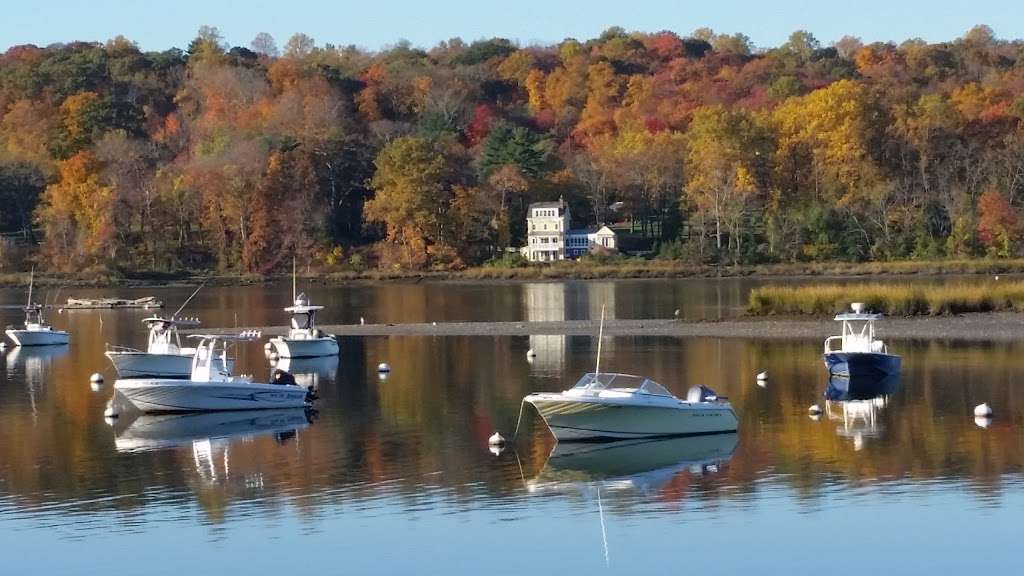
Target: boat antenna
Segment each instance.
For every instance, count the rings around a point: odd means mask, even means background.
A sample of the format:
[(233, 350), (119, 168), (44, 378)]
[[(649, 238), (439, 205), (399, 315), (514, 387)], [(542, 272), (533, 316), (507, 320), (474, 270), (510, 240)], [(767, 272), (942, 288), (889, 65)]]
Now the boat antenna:
[(209, 281), (206, 278), (196, 289), (183, 303), (171, 316), (172, 319), (176, 317), (187, 305), (198, 293), (205, 285)]
[(296, 275), (296, 259), (293, 254), (292, 271), (293, 297), (292, 299), (293, 305), (296, 300), (297, 296)]
[(32, 297), (34, 278), (34, 265), (33, 265), (30, 272), (30, 284), (28, 294), (28, 300), (26, 308), (31, 307), (32, 303)]
[(603, 328), (605, 317), (605, 306), (606, 305), (602, 304), (601, 312), (601, 316), (599, 328), (599, 334), (597, 348), (597, 356), (595, 370), (595, 377), (600, 375), (600, 370), (601, 348), (603, 337)]

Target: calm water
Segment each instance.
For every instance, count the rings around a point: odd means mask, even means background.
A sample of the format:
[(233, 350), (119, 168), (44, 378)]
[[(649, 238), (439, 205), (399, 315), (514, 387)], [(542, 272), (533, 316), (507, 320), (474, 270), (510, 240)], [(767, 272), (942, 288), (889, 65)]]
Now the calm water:
[[(53, 325), (73, 331), (71, 347), (55, 351), (9, 349), (0, 359), (0, 551), (4, 551), (1, 573), (82, 574), (279, 573), (298, 569), (315, 573), (566, 573), (803, 573), (826, 568), (830, 574), (894, 573), (917, 574), (1005, 568), (1016, 564), (1017, 516), (1023, 505), (1024, 344), (952, 343), (940, 340), (891, 343), (904, 357), (903, 385), (884, 401), (825, 404), (821, 343), (628, 337), (605, 340), (603, 366), (650, 375), (680, 395), (693, 383), (706, 383), (732, 399), (741, 419), (739, 435), (627, 445), (555, 446), (540, 421), (526, 414), (518, 450), (493, 456), (485, 440), (495, 429), (511, 434), (525, 393), (564, 389), (593, 364), (597, 341), (589, 337), (384, 337), (343, 339), (341, 359), (288, 367), (320, 388), (319, 414), (309, 422), (301, 411), (257, 415), (125, 416), (111, 426), (101, 417), (113, 390), (103, 343), (144, 346), (143, 311), (78, 311), (51, 315)], [(314, 300), (329, 306), (323, 322), (576, 319), (597, 316), (603, 302), (616, 317), (669, 317), (677, 307), (688, 318), (724, 318), (740, 312), (752, 280), (489, 284), (397, 284), (308, 289)], [(282, 324), (291, 286), (206, 289), (188, 309), (211, 326)], [(265, 378), (269, 371), (259, 343), (238, 350), (241, 371)], [(125, 290), (122, 295), (155, 294), (170, 304), (186, 298), (189, 288)], [(970, 410), (984, 400), (995, 406), (998, 415), (987, 430), (976, 425)], [(108, 373), (108, 385), (94, 392), (87, 377), (98, 370)], [(2, 290), (0, 304), (21, 303), (23, 291)], [(0, 325), (20, 321), (17, 310), (0, 308)], [(394, 367), (390, 377), (381, 381), (374, 367), (384, 360)], [(817, 422), (806, 415), (813, 402), (828, 409)], [(764, 388), (753, 377), (762, 369), (772, 376)], [(76, 290), (59, 295), (100, 295), (97, 290)], [(527, 363), (529, 347), (539, 356)]]

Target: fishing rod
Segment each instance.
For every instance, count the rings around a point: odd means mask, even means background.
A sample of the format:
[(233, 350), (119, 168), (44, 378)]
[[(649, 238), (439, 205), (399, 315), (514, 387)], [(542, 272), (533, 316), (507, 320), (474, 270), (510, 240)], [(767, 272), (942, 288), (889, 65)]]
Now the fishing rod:
[(205, 279), (196, 289), (172, 315), (171, 318), (175, 318), (187, 305), (198, 293), (205, 285), (209, 279)]

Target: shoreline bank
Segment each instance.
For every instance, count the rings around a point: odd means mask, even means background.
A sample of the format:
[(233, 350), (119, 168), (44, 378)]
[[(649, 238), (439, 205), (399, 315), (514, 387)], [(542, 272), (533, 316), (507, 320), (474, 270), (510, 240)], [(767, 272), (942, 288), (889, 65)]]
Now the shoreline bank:
[[(830, 318), (771, 317), (767, 318), (740, 317), (733, 319), (706, 321), (684, 321), (669, 319), (606, 319), (604, 330), (606, 336), (753, 339), (760, 340), (788, 340), (823, 339), (836, 334), (838, 325)], [(595, 320), (528, 322), (454, 322), (350, 325), (325, 325), (320, 327), (323, 331), (342, 337), (378, 336), (524, 336), (537, 335), (598, 336), (599, 322)], [(922, 340), (1007, 342), (1024, 341), (1024, 313), (1001, 312), (932, 317), (892, 318), (879, 325), (879, 335), (886, 340)], [(287, 330), (284, 326), (235, 328), (206, 328), (201, 332), (226, 334), (248, 329), (260, 330), (264, 337), (286, 334)]]
[[(446, 271), (383, 271), (379, 270), (331, 272), (299, 274), (301, 282), (325, 285), (338, 285), (375, 282), (416, 283), (424, 281), (488, 283), (493, 282), (530, 282), (580, 280), (678, 279), (761, 277), (766, 278), (799, 278), (930, 277), (956, 275), (971, 276), (1024, 274), (1024, 260), (976, 260), (929, 261), (801, 263), (754, 265), (697, 265), (674, 261), (625, 261), (601, 264), (570, 262), (514, 268), (483, 267)], [(211, 286), (244, 286), (268, 284), (291, 279), (289, 274), (262, 276), (182, 272), (178, 273), (143, 273), (95, 278), (60, 275), (36, 274), (35, 285), (42, 287), (52, 286), (108, 288), (196, 285), (205, 281)], [(0, 287), (13, 287), (27, 284), (27, 273), (0, 273)]]

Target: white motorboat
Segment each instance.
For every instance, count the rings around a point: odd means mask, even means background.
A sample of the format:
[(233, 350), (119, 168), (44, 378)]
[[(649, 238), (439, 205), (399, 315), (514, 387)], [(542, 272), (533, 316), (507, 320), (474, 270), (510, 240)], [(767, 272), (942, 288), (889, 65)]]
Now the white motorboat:
[[(200, 325), (197, 319), (153, 316), (143, 320), (149, 331), (147, 349), (143, 351), (127, 347), (109, 346), (105, 354), (112, 363), (120, 378), (188, 378), (192, 371), (192, 364), (196, 348), (182, 347), (178, 327), (194, 327)], [(228, 357), (224, 371), (231, 373), (234, 367), (234, 360)]]
[(694, 386), (689, 391), (685, 401), (677, 398), (661, 385), (646, 377), (632, 375), (600, 372), (600, 353), (604, 314), (603, 310), (598, 342), (598, 360), (595, 372), (584, 375), (573, 388), (559, 393), (536, 393), (526, 396), (523, 400), (536, 408), (558, 441), (687, 436), (735, 432), (739, 422), (730, 403), (705, 386)]
[(735, 432), (738, 426), (738, 421), (730, 403), (719, 398), (708, 388), (701, 386), (691, 388), (686, 400), (678, 399), (657, 382), (641, 376), (609, 373), (591, 373), (583, 376), (573, 388), (560, 393), (537, 393), (528, 395), (524, 400), (535, 407), (558, 441), (641, 438), (665, 436), (687, 436)]
[(223, 367), (228, 364), (228, 349), (230, 344), (256, 340), (259, 336), (258, 332), (249, 331), (230, 336), (211, 334), (190, 336), (199, 340), (193, 360), (190, 378), (185, 380), (160, 378), (118, 379), (114, 388), (142, 412), (177, 412), (292, 408), (308, 406), (315, 397), (312, 392), (295, 384), (294, 378), (285, 371), (274, 371), (273, 383), (255, 383), (249, 377), (235, 377)]
[(65, 345), (69, 344), (69, 333), (61, 330), (55, 330), (45, 322), (42, 305), (33, 303), (34, 267), (30, 274), (30, 282), (27, 303), (25, 309), (26, 318), (23, 324), (24, 328), (8, 327), (5, 332), (16, 346), (44, 346)]
[(25, 309), (26, 317), (23, 328), (10, 327), (5, 331), (8, 337), (13, 341), (16, 346), (44, 346), (65, 345), (69, 344), (69, 333), (62, 330), (55, 330), (45, 322), (42, 305), (29, 303)]
[(319, 330), (316, 326), (315, 318), (318, 311), (322, 310), (324, 306), (316, 306), (311, 304), (307, 296), (303, 293), (298, 295), (294, 300), (293, 305), (283, 309), (291, 315), (290, 326), (287, 336), (271, 337), (270, 341), (280, 358), (309, 358), (339, 355), (339, 346), (336, 337)]

